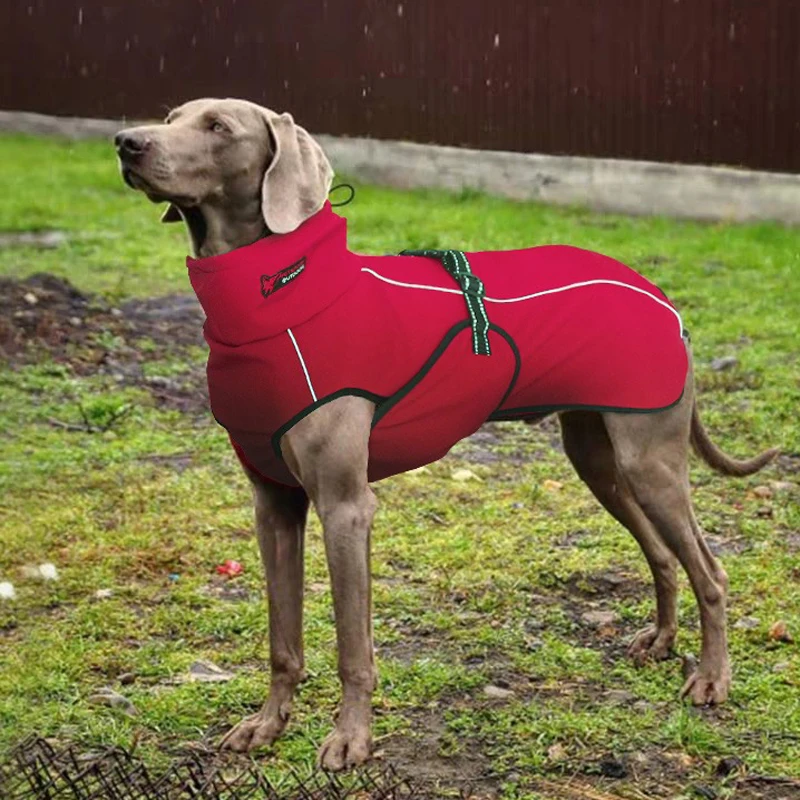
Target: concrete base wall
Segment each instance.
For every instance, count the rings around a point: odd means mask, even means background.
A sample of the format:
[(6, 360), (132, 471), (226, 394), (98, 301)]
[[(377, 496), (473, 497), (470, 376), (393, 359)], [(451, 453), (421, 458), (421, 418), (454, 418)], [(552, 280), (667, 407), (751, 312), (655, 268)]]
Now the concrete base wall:
[[(504, 197), (548, 203), (586, 206), (595, 210), (640, 215), (658, 215), (705, 220), (741, 221), (772, 220), (794, 225), (800, 224), (800, 175), (751, 171), (738, 169), (636, 161), (489, 151), (391, 141), (316, 135), (336, 170), (364, 181), (399, 188), (433, 187), (454, 190), (473, 189)], [(65, 136), (72, 138), (110, 137), (119, 129), (134, 122), (53, 117), (23, 112), (0, 111), (0, 131)]]

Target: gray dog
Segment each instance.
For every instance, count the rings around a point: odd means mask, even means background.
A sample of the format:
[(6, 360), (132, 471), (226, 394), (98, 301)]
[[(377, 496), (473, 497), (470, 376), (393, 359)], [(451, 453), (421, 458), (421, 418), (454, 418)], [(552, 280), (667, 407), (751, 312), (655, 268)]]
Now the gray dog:
[[(293, 694), (304, 673), (302, 630), (304, 529), (310, 500), (321, 519), (332, 586), (343, 697), (336, 725), (319, 750), (319, 765), (336, 770), (365, 762), (371, 752), (371, 698), (376, 682), (371, 619), (370, 530), (377, 503), (368, 483), (369, 447), (375, 404), (370, 397), (349, 395), (329, 401), (297, 421), (280, 439), (280, 455), (298, 490), (263, 480), (246, 468), (253, 485), (258, 540), (266, 574), (269, 604), (271, 683), (269, 696), (261, 711), (231, 729), (222, 746), (239, 752), (271, 743), (282, 733), (290, 716)], [(676, 569), (678, 561), (688, 574), (700, 611), (703, 645), (698, 666), (681, 691), (697, 705), (725, 702), (731, 681), (726, 638), (727, 576), (705, 543), (692, 509), (687, 461), (690, 445), (709, 466), (726, 475), (748, 475), (762, 468), (776, 455), (773, 449), (747, 461), (732, 460), (711, 442), (698, 417), (690, 365), (681, 400), (660, 412), (645, 414), (574, 410), (559, 413), (565, 451), (578, 473), (604, 507), (635, 536), (655, 578), (657, 622), (634, 636), (629, 653), (638, 663), (668, 656), (676, 636)], [(215, 258), (278, 233), (291, 232), (322, 208), (334, 173), (318, 144), (288, 116), (242, 100), (200, 99), (172, 110), (165, 123), (122, 130), (114, 139), (124, 180), (155, 202), (169, 202), (163, 221), (185, 221), (196, 258)], [(290, 281), (303, 268), (302, 264), (283, 278)]]

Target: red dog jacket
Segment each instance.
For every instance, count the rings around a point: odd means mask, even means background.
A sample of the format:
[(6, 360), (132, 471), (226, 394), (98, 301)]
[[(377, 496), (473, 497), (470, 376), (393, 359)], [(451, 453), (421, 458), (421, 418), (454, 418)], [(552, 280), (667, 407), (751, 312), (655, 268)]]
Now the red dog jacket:
[(221, 256), (186, 260), (192, 285), (207, 315), (204, 331), (210, 348), (207, 372), (213, 414), (227, 430), (242, 462), (267, 480), (296, 487), (297, 483), (281, 458), (281, 437), (309, 412), (343, 395), (364, 396), (376, 404), (369, 448), (369, 480), (376, 480), (435, 461), (487, 420), (518, 419), (556, 410), (583, 408), (610, 411), (645, 412), (668, 408), (682, 397), (688, 364), (680, 316), (658, 288), (619, 262), (599, 254), (567, 246), (546, 246), (503, 252), (424, 251), (396, 256), (363, 256), (347, 250), (346, 221), (326, 206), (292, 233), (270, 236)]

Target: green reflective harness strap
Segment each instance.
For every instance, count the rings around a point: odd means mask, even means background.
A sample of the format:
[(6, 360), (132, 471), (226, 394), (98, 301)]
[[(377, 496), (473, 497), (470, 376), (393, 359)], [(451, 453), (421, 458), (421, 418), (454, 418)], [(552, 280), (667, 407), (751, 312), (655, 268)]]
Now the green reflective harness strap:
[(473, 337), (473, 350), (476, 355), (491, 355), (491, 351), (488, 336), (490, 322), (484, 305), (485, 287), (482, 281), (472, 272), (467, 258), (464, 252), (456, 250), (439, 250), (425, 249), (423, 250), (404, 250), (399, 255), (404, 255), (430, 257), (439, 260), (444, 268), (456, 281), (464, 296), (470, 318)]

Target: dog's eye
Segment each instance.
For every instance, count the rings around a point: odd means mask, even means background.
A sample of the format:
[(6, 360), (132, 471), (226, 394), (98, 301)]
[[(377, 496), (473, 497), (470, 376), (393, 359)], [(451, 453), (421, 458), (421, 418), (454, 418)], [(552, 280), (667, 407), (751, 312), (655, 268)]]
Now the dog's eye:
[(227, 129), (225, 127), (220, 121), (216, 120), (210, 123), (210, 130), (218, 133), (223, 132)]

